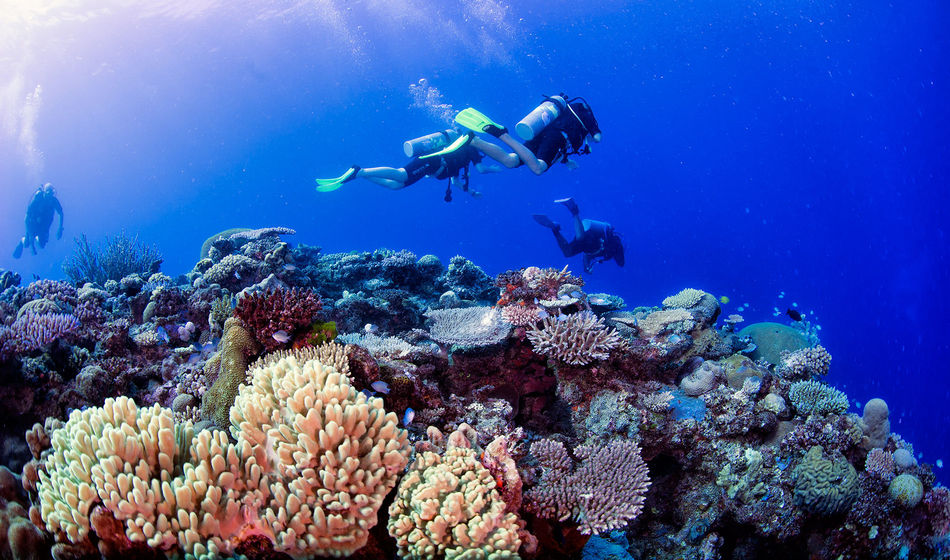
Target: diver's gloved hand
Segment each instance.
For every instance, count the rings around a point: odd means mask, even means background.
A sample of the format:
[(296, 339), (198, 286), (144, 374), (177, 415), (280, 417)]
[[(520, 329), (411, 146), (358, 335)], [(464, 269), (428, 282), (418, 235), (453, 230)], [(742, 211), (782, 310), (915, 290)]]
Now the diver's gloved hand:
[(483, 127), (483, 132), (487, 133), (496, 138), (500, 138), (504, 134), (508, 133), (508, 129), (505, 127), (500, 127), (496, 125), (492, 124), (488, 124)]
[(61, 226), (57, 231), (56, 236), (57, 240), (61, 240), (63, 233), (64, 230)]

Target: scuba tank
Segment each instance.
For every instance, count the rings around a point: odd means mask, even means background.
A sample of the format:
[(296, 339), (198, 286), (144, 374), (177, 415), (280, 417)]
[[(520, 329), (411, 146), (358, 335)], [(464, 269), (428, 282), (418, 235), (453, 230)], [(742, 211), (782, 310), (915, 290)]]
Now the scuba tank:
[(404, 152), (407, 157), (416, 157), (437, 151), (447, 146), (459, 137), (459, 133), (453, 129), (446, 129), (446, 130), (430, 134), (404, 142)]
[(533, 110), (518, 123), (515, 128), (517, 133), (523, 140), (527, 141), (531, 140), (545, 128), (549, 124), (555, 120), (568, 106), (567, 100), (561, 95), (546, 97), (546, 100)]

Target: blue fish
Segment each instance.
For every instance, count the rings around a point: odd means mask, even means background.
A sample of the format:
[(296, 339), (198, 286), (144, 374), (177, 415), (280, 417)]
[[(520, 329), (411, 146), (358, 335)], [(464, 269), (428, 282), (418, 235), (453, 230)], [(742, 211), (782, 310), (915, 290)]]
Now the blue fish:
[(156, 330), (158, 337), (162, 342), (167, 344), (169, 342), (170, 338), (165, 328), (159, 326)]
[(413, 420), (415, 416), (415, 411), (411, 408), (407, 408), (404, 414), (402, 420), (402, 424), (407, 427)]
[(373, 390), (379, 393), (385, 394), (389, 394), (390, 389), (387, 383), (380, 380), (372, 382), (371, 386)]

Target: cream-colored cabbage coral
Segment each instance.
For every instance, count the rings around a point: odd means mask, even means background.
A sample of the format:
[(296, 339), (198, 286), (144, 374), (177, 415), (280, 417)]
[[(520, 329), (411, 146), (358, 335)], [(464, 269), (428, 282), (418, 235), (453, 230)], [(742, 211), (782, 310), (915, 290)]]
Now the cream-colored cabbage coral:
[(261, 517), (274, 531), (275, 549), (294, 555), (319, 554), (333, 556), (346, 556), (363, 546), (377, 520), (376, 513), (387, 493), (395, 486), (398, 475), (408, 462), (409, 445), (406, 431), (399, 428), (396, 414), (384, 411), (382, 399), (367, 396), (353, 387), (346, 375), (315, 359), (301, 363), (292, 355), (254, 371), (251, 385), (243, 385), (231, 410), (231, 430), (240, 445), (245, 444), (253, 451), (259, 464), (266, 465), (265, 476), (270, 494)]
[(301, 361), (291, 354), (252, 368), (250, 385), (242, 385), (231, 413), (231, 431), (238, 443), (230, 443), (224, 431), (195, 432), (190, 422), (175, 423), (172, 412), (159, 406), (141, 409), (129, 398), (108, 399), (103, 406), (73, 412), (65, 426), (52, 434), (52, 450), (38, 484), (40, 517), (59, 542), (90, 543), (89, 512), (99, 504), (125, 525), (126, 536), (134, 542), (143, 542), (155, 549), (184, 554), (188, 558), (227, 557), (244, 538), (257, 533), (271, 539), (275, 549), (300, 559), (316, 555), (346, 556), (363, 546), (377, 519), (378, 508), (408, 460), (409, 447), (405, 430), (398, 429), (396, 415), (384, 411), (381, 399), (369, 398), (354, 389), (345, 373), (316, 359)]
[(461, 447), (451, 447), (442, 455), (428, 451), (420, 453), (400, 483), (395, 500), (389, 509), (388, 531), (397, 541), (399, 557), (404, 558), (487, 560), (518, 558), (518, 550), (521, 544), (519, 518), (513, 513), (505, 513), (506, 505), (495, 488), (496, 484), (488, 470), (478, 460), (474, 450)]

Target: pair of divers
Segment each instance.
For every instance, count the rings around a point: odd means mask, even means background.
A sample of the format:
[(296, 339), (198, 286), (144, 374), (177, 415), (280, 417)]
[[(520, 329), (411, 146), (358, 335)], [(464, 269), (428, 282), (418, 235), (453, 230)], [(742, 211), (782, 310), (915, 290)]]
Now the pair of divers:
[[(543, 102), (517, 123), (515, 130), (523, 142), (511, 135), (508, 129), (473, 108), (464, 109), (455, 116), (456, 128), (433, 133), (404, 142), (404, 153), (411, 158), (402, 168), (382, 167), (364, 168), (354, 164), (339, 177), (317, 180), (317, 192), (330, 192), (355, 179), (362, 178), (392, 190), (404, 189), (427, 176), (449, 181), (444, 198), (446, 202), (452, 201), (452, 187), (456, 186), (476, 197), (481, 196), (478, 191), (470, 189), (469, 168), (472, 164), (480, 174), (501, 171), (500, 166), (483, 163), (486, 156), (508, 169), (524, 165), (539, 176), (559, 162), (576, 167), (570, 156), (590, 154), (590, 142), (599, 143), (603, 136), (589, 103), (581, 97), (570, 98), (563, 94), (545, 97)], [(575, 239), (569, 242), (560, 234), (560, 226), (543, 215), (532, 216), (538, 223), (551, 229), (565, 258), (584, 252), (584, 270), (590, 272), (594, 263), (613, 259), (622, 267), (624, 262), (622, 242), (609, 223), (580, 219), (574, 199), (563, 199), (575, 220)], [(503, 143), (508, 149), (480, 138), (475, 134), (488, 134)]]

